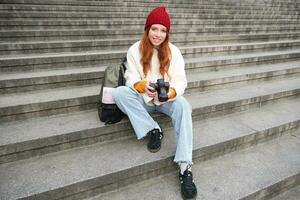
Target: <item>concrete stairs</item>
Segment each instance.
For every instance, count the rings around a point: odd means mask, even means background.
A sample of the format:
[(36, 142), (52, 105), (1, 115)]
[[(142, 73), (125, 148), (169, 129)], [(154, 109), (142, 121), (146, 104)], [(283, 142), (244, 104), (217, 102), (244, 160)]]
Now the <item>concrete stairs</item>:
[[(295, 194), (284, 194), (280, 197), (274, 197), (279, 192), (281, 188), (291, 188), (299, 179), (299, 155), (290, 153), (299, 151), (299, 139), (295, 141), (295, 137), (299, 137), (299, 131), (281, 137), (250, 148), (236, 151), (223, 156), (194, 164), (193, 171), (196, 175), (194, 177), (198, 186), (202, 192), (198, 195), (198, 199), (208, 200), (213, 199), (269, 199), (273, 197), (281, 200), (286, 199), (299, 199), (299, 189), (295, 191), (287, 191)], [(130, 199), (134, 200), (143, 199), (171, 199), (178, 200), (182, 199), (180, 193), (178, 179), (178, 172), (174, 172), (163, 176), (159, 176), (152, 179), (144, 181), (140, 183), (131, 185), (121, 189), (91, 198), (89, 198), (95, 200), (99, 199), (103, 200), (116, 199)], [(289, 163), (289, 167), (285, 166), (286, 160), (293, 160)], [(220, 130), (221, 135), (225, 132)]]
[(193, 171), (199, 192), (198, 199), (290, 199), (299, 195), (300, 171), (299, 140), (300, 108), (300, 50), (299, 1), (267, 0), (247, 0), (242, 2), (235, 0), (186, 1), (174, 0), (153, 2), (140, 0), (131, 1), (55, 0), (0, 0), (0, 7), (0, 195), (1, 199), (181, 199), (176, 168), (173, 159), (175, 148), (175, 139), (169, 118), (161, 114), (153, 114), (166, 132), (161, 151), (155, 154), (149, 153), (146, 148), (147, 140), (137, 141), (127, 118), (114, 125), (106, 126), (98, 120), (96, 105), (105, 67), (120, 63), (128, 47), (140, 38), (147, 13), (161, 2), (169, 8), (172, 23), (170, 39), (181, 49), (185, 59), (188, 81), (188, 86), (185, 96), (193, 106), (194, 142), (194, 162)]

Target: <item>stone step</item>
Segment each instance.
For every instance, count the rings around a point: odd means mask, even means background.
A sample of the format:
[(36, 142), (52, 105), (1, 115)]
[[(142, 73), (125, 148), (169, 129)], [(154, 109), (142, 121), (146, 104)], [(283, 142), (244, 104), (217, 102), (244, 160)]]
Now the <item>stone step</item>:
[[(48, 53), (69, 52), (92, 51), (105, 51), (113, 51), (114, 49), (123, 50), (125, 53), (129, 47), (129, 45), (125, 47), (122, 43), (121, 46), (103, 46), (103, 40), (76, 41), (65, 41), (57, 42), (59, 41), (49, 42), (26, 42), (4, 43), (0, 43), (0, 60), (2, 55), (9, 55), (16, 56), (19, 54)], [(214, 54), (214, 55), (224, 53), (228, 54), (233, 53), (238, 53), (251, 52), (263, 49), (266, 51), (273, 50), (278, 50), (291, 49), (295, 48), (300, 47), (300, 39), (298, 40), (288, 40), (280, 41), (260, 42), (238, 43), (225, 44), (213, 45), (196, 45), (196, 44), (185, 46), (179, 46), (181, 50), (183, 55), (187, 57), (198, 55), (205, 56), (205, 55)], [(174, 44), (178, 46), (178, 42), (177, 44), (175, 39)]]
[(289, 190), (271, 199), (272, 200), (283, 200), (281, 199), (288, 200), (298, 200), (298, 199), (300, 195), (300, 185), (297, 186), (293, 187), (295, 188), (292, 188)]
[(249, 1), (216, 1), (180, 1), (182, 2), (176, 1), (156, 1), (156, 3), (147, 1), (118, 1), (120, 2), (112, 1), (85, 1), (87, 0), (80, 1), (74, 0), (76, 1), (46, 1), (48, 2), (42, 1), (28, 0), (25, 2), (21, 0), (13, 0), (11, 1), (7, 0), (3, 0), (0, 4), (6, 6), (10, 5), (21, 6), (29, 6), (27, 5), (36, 6), (46, 5), (52, 7), (58, 6), (65, 7), (67, 6), (72, 7), (86, 7), (90, 8), (99, 6), (100, 7), (107, 7), (105, 8), (114, 7), (119, 7), (123, 6), (128, 8), (133, 7), (138, 7), (143, 8), (151, 6), (165, 5), (170, 9), (196, 8), (201, 8), (201, 6), (224, 6), (231, 7), (229, 6), (240, 7), (249, 7), (251, 6), (255, 8), (262, 8), (264, 6), (268, 8), (275, 7), (289, 8), (293, 5), (296, 9), (300, 2), (292, 1), (261, 1), (257, 1), (253, 2)]
[[(290, 40), (300, 40), (300, 32), (293, 32), (289, 33), (285, 33), (280, 33), (258, 34), (250, 34), (228, 35), (210, 35), (198, 37), (189, 37), (171, 36), (171, 42), (178, 46), (187, 45), (206, 45), (236, 43), (245, 43), (267, 41), (274, 41), (283, 40), (281, 41)], [(28, 49), (28, 46), (37, 48), (38, 44), (42, 49), (47, 48), (55, 48), (59, 49), (63, 47), (70, 48), (78, 47), (95, 46), (101, 46), (105, 50), (116, 48), (124, 49), (128, 47), (140, 39), (140, 35), (138, 38), (134, 36), (129, 38), (127, 37), (120, 39), (97, 39), (65, 40), (60, 40), (63, 38), (56, 38), (59, 40), (53, 41), (39, 41), (35, 40), (31, 41), (26, 41), (25, 37), (23, 41), (16, 41), (18, 40), (9, 42), (0, 42), (0, 45), (3, 45), (1, 49), (8, 48), (13, 48), (12, 46), (18, 47), (24, 45), (24, 49)]]
[[(33, 94), (15, 95), (15, 98), (9, 97), (5, 103), (5, 97), (0, 97), (1, 107), (1, 113), (14, 112), (22, 110), (23, 114), (15, 112), (15, 116), (2, 116), (0, 129), (2, 134), (0, 136), (1, 140), (1, 151), (0, 163), (9, 162), (34, 156), (99, 142), (105, 142), (130, 136), (132, 132), (130, 124), (126, 119), (119, 123), (111, 126), (105, 126), (98, 118), (95, 102), (89, 102), (94, 105), (88, 110), (80, 111), (83, 105), (76, 110), (64, 107), (58, 108), (57, 98), (65, 102), (65, 106), (71, 106), (66, 104), (82, 103), (79, 98), (81, 90), (87, 93), (87, 87), (82, 90), (78, 89), (60, 91), (52, 92), (42, 92)], [(300, 89), (300, 81), (299, 77), (283, 78), (281, 80), (249, 83), (241, 83), (238, 85), (211, 91), (186, 93), (185, 96), (192, 105), (193, 109), (193, 116), (194, 120), (203, 119), (235, 113), (241, 111), (249, 110), (279, 101), (287, 101), (299, 97)], [(170, 127), (170, 122), (164, 115), (155, 115), (155, 119), (159, 121), (163, 128)], [(16, 121), (16, 120), (32, 117), (33, 119)], [(40, 116), (53, 114), (53, 116), (45, 117)], [(75, 95), (77, 95), (77, 101), (71, 99), (76, 99)], [(295, 112), (300, 113), (295, 108)], [(68, 113), (63, 111), (67, 109)], [(27, 111), (32, 113), (23, 113)], [(61, 115), (57, 114), (64, 113)]]
[[(39, 71), (31, 72), (18, 72), (14, 73), (10, 72), (2, 72), (0, 76), (0, 90), (1, 94), (41, 90), (71, 86), (76, 86), (92, 84), (101, 84), (104, 73), (104, 67), (92, 67), (88, 68), (81, 68)], [(293, 61), (291, 62), (280, 63), (265, 65), (256, 65), (240, 68), (226, 69), (219, 71), (192, 73), (187, 72), (187, 77), (189, 81), (188, 89), (192, 89), (203, 90), (225, 84), (243, 81), (248, 80), (246, 81), (261, 79), (268, 79), (268, 80), (299, 73), (300, 67), (300, 61)]]
[(214, 71), (215, 70), (217, 71), (223, 69), (229, 69), (235, 67), (241, 67), (255, 65), (275, 63), (281, 62), (285, 62), (299, 60), (299, 56), (296, 50), (290, 50), (288, 51), (259, 52), (255, 53), (239, 54), (229, 55), (209, 56), (198, 58), (193, 58), (185, 59), (186, 69), (192, 72)]
[[(170, 9), (173, 8), (177, 8), (180, 4), (180, 8), (198, 8), (204, 6), (215, 6), (217, 7), (221, 5), (228, 7), (237, 7), (235, 6), (244, 7), (249, 7), (246, 9), (256, 8), (261, 9), (262, 7), (270, 9), (274, 7), (280, 10), (288, 8), (294, 10), (300, 3), (291, 1), (287, 2), (283, 1), (277, 2), (268, 1), (258, 2), (246, 2), (246, 3), (238, 1), (239, 2), (227, 1), (219, 1), (221, 2), (212, 1), (208, 2), (208, 1), (184, 2), (172, 2), (160, 1)], [(2, 0), (0, 3), (3, 4), (8, 4), (31, 5), (36, 5), (59, 6), (91, 6), (112, 7), (112, 1), (58, 1), (60, 0), (52, 1), (48, 1), (46, 2), (42, 0), (38, 1), (34, 0), (28, 0), (25, 2), (21, 0)], [(114, 2), (113, 5), (117, 7), (136, 7), (140, 9), (142, 7), (153, 7), (159, 5), (159, 1), (155, 4), (152, 2), (147, 1), (145, 2), (137, 2), (129, 1), (127, 2)]]
[(24, 93), (14, 94), (2, 96), (0, 98), (1, 121), (6, 121), (22, 119), (41, 116), (47, 116), (55, 114), (84, 110), (94, 108), (96, 108), (96, 102), (98, 101), (100, 89), (101, 85), (87, 85), (87, 86), (63, 88), (55, 89), (51, 89), (40, 91), (36, 91)]
[(63, 87), (72, 86), (89, 85), (94, 84), (101, 84), (103, 78), (105, 67), (94, 67), (80, 68), (68, 69), (52, 70), (29, 72), (19, 72), (15, 73), (7, 72), (2, 72), (0, 76), (0, 90), (1, 94), (6, 94), (11, 93), (31, 91), (42, 90), (46, 89)]
[[(121, 50), (117, 51), (101, 51), (62, 53), (22, 55), (14, 56), (0, 56), (0, 71), (4, 72), (23, 71), (23, 72), (41, 69), (45, 69), (72, 68), (76, 66), (81, 68), (95, 66), (105, 66), (108, 64), (119, 64), (126, 54), (126, 50)], [(289, 49), (284, 51), (267, 51), (265, 52), (261, 51), (237, 54), (221, 55), (220, 54), (203, 56), (199, 55), (194, 55), (194, 58), (185, 58), (186, 69), (202, 71), (214, 70), (226, 67), (226, 68), (239, 65), (244, 66), (246, 65), (271, 63), (290, 61), (298, 59), (300, 55), (300, 49)]]
[[(107, 14), (117, 13), (121, 15), (132, 15), (145, 16), (145, 13), (149, 12), (151, 8), (147, 7), (127, 7), (125, 10), (124, 7), (117, 7), (89, 6), (55, 6), (35, 5), (9, 5), (1, 4), (0, 9), (3, 12), (7, 12), (14, 13), (20, 15), (30, 13), (48, 12), (63, 13), (87, 13), (99, 13), (98, 17), (107, 17)], [(201, 7), (195, 8), (190, 8), (186, 9), (178, 8), (173, 9), (173, 8), (168, 9), (169, 15), (174, 16), (180, 14), (232, 14), (241, 14), (246, 15), (250, 14), (265, 15), (295, 15), (299, 14), (299, 10), (295, 9), (279, 9), (275, 7), (269, 7), (266, 9), (252, 7), (234, 6), (229, 7), (224, 5), (212, 6), (202, 5)]]
[(280, 79), (284, 77), (296, 77), (300, 75), (299, 62), (295, 60), (295, 62), (278, 63), (276, 64), (256, 65), (240, 68), (225, 69), (218, 71), (214, 71), (195, 73), (195, 72), (186, 74), (189, 81), (188, 84), (187, 92), (191, 93), (195, 91), (203, 91), (228, 88), (241, 84), (247, 83), (262, 82), (268, 80), (273, 80)]
[[(111, 143), (100, 144), (79, 148), (20, 161), (13, 162), (0, 165), (1, 182), (1, 198), (8, 199), (26, 198), (31, 199), (57, 199), (61, 198), (74, 199), (81, 199), (144, 180), (171, 172), (175, 170), (173, 159), (175, 147), (175, 141), (173, 129), (165, 129), (165, 137), (162, 144), (162, 149), (156, 154), (149, 153), (146, 148), (146, 140), (138, 141), (132, 137), (125, 140), (118, 140)], [(207, 177), (213, 180), (226, 176), (227, 172), (232, 171), (245, 182), (245, 176), (241, 176), (235, 168), (231, 170), (223, 170), (228, 166), (235, 165), (246, 170), (249, 175), (261, 161), (268, 173), (273, 169), (280, 169), (279, 166), (285, 166), (275, 174), (285, 178), (287, 174), (299, 173), (299, 149), (299, 129), (293, 131), (299, 127), (299, 101), (292, 100), (266, 106), (259, 109), (202, 121), (194, 121), (194, 146), (193, 157), (196, 164), (193, 168), (199, 188), (200, 195), (209, 181), (203, 178), (199, 178), (198, 175), (205, 176), (197, 170), (202, 168), (206, 172), (211, 172)], [(243, 151), (251, 151), (260, 152), (258, 157), (254, 157), (253, 161), (246, 162), (245, 156), (257, 153), (251, 152), (242, 154), (243, 160), (235, 160), (233, 155), (229, 154), (218, 164), (208, 164), (215, 161), (215, 157), (237, 150), (270, 140), (274, 140)], [(223, 168), (212, 172), (213, 166)], [(248, 180), (256, 180), (256, 176), (251, 175)], [(269, 146), (261, 150), (260, 146)], [(240, 184), (230, 180), (232, 184)], [(285, 164), (288, 157), (289, 165)], [(199, 164), (208, 166), (197, 167)], [(264, 159), (268, 154), (269, 160)], [(273, 139), (283, 135), (280, 139)], [(218, 184), (223, 185), (220, 179)], [(260, 175), (260, 179), (265, 177)], [(270, 162), (270, 159), (276, 162)], [(247, 167), (251, 168), (250, 172)]]
[[(186, 2), (187, 1), (181, 0), (158, 0), (157, 2), (161, 3), (165, 2), (166, 3), (174, 3), (183, 4), (181, 3), (193, 4), (197, 3), (201, 4), (205, 2), (216, 3), (214, 4), (223, 3), (230, 3), (239, 4), (244, 3), (238, 0), (190, 0)], [(246, 1), (244, 2), (255, 4), (264, 4), (268, 3), (269, 4), (286, 3), (290, 4), (291, 3), (298, 3), (300, 2), (289, 0), (286, 1), (282, 0), (258, 0), (254, 3), (250, 0), (251, 1)], [(111, 0), (115, 3), (120, 2), (138, 2), (149, 3), (149, 1), (145, 0), (123, 0), (125, 1), (117, 0)], [(87, 1), (95, 1), (93, 0), (84, 0)], [(77, 1), (83, 1), (81, 0), (74, 0)], [(105, 1), (107, 1), (106, 0), (102, 0)], [(107, 0), (108, 1), (110, 0)]]
[[(49, 12), (51, 11), (38, 12), (34, 11), (30, 12), (21, 12), (1, 11), (0, 16), (1, 19), (18, 19), (20, 18), (25, 19), (52, 19), (50, 18), (59, 19), (84, 19), (82, 18), (91, 19), (98, 19), (98, 20), (115, 18), (113, 19), (135, 19), (140, 18), (144, 19), (148, 16), (146, 12), (140, 13), (103, 13), (99, 14), (99, 12)], [(272, 20), (279, 19), (299, 19), (299, 14), (297, 10), (294, 15), (294, 13), (287, 13), (286, 15), (279, 13), (271, 13), (271, 14), (259, 12), (238, 12), (237, 14), (228, 12), (228, 14), (224, 11), (216, 10), (214, 14), (211, 10), (209, 13), (178, 13), (174, 14), (170, 13), (170, 18), (173, 19), (185, 19), (183, 18), (190, 19), (233, 19), (231, 20), (240, 19), (274, 19)]]
[[(161, 2), (169, 8), (172, 20), (171, 41), (182, 49), (185, 59), (189, 84), (185, 95), (193, 107), (193, 118), (195, 134), (194, 147), (194, 171), (201, 199), (211, 199), (217, 195), (217, 199), (256, 199), (278, 193), (300, 183), (299, 167), (300, 105), (300, 59), (299, 0), (248, 0), (244, 1), (234, 0), (169, 0), (165, 1), (129, 0), (0, 0), (0, 79), (0, 163), (0, 199), (82, 199), (161, 175), (161, 182), (169, 183), (164, 194), (172, 199), (179, 197), (177, 181), (173, 162), (175, 139), (170, 119), (160, 114), (152, 115), (162, 126), (166, 134), (161, 151), (156, 154), (147, 153), (146, 141), (136, 141), (129, 121), (125, 118), (119, 123), (107, 126), (99, 122), (96, 105), (105, 66), (109, 64), (119, 64), (131, 44), (140, 39), (146, 14)], [(161, 200), (157, 190), (146, 182), (94, 198), (96, 199), (140, 199), (142, 191), (149, 186), (149, 191), (142, 194)], [(230, 154), (218, 163), (213, 163), (218, 156), (278, 137), (283, 135), (280, 139), (265, 144), (273, 147), (259, 149), (260, 144), (254, 150), (259, 156), (254, 158), (246, 153), (248, 160), (245, 164), (245, 153), (234, 160)], [(239, 179), (235, 182), (236, 178), (228, 175), (232, 170)], [(263, 165), (261, 172), (254, 167)], [(131, 192), (134, 187), (139, 192)], [(230, 171), (230, 166), (237, 167)]]
[[(115, 28), (110, 30), (106, 29), (100, 30), (102, 29), (76, 29), (68, 30), (70, 29), (48, 30), (4, 30), (0, 31), (0, 42), (14, 41), (26, 41), (30, 40), (33, 41), (66, 40), (89, 39), (119, 39), (131, 37), (140, 37), (142, 33), (142, 29), (119, 29)], [(276, 34), (283, 33), (281, 34), (296, 32), (300, 31), (300, 25), (293, 26), (289, 25), (283, 26), (263, 26), (265, 27), (257, 26), (229, 27), (219, 27), (179, 29), (173, 30), (171, 32), (170, 37), (188, 37), (220, 35), (236, 35), (234, 36), (245, 34)]]
[[(34, 30), (57, 29), (92, 29), (96, 28), (100, 29), (111, 28), (123, 28), (125, 27), (137, 29), (138, 28), (143, 28), (145, 21), (144, 19), (136, 20), (119, 19), (101, 20), (102, 21), (96, 20), (38, 20), (0, 20), (0, 30)], [(183, 27), (187, 27), (191, 28), (198, 27), (228, 27), (237, 26), (235, 27), (243, 26), (247, 26), (254, 25), (252, 26), (263, 25), (269, 26), (272, 25), (276, 25), (280, 26), (285, 25), (297, 25), (299, 20), (298, 19), (294, 20), (244, 20), (190, 20), (188, 21), (179, 19), (177, 20), (172, 20), (172, 30), (180, 29)]]
[(266, 52), (266, 51), (289, 50), (296, 49), (300, 47), (300, 40), (295, 40), (291, 41), (284, 41), (260, 42), (232, 44), (210, 45), (203, 45), (195, 46), (197, 45), (184, 46), (180, 47), (180, 49), (185, 58), (192, 58), (200, 56), (211, 56), (235, 54), (235, 55), (245, 53), (258, 52), (262, 51)]
[[(195, 4), (199, 3), (203, 4), (204, 2), (215, 3), (215, 4), (218, 3), (244, 3), (237, 0), (190, 0), (186, 2), (187, 1), (181, 0), (159, 0), (156, 2), (161, 3), (168, 3), (187, 4)], [(258, 0), (254, 2), (256, 3), (259, 4), (267, 3), (271, 4), (282, 3), (298, 3), (300, 2), (289, 0), (286, 1), (282, 0)], [(149, 3), (149, 1), (145, 0), (106, 0), (102, 0), (102, 2), (112, 2), (116, 3), (125, 2), (136, 2), (145, 3)], [(83, 0), (86, 1), (92, 2), (96, 0)], [(250, 1), (247, 3), (254, 3), (251, 1)], [(74, 0), (77, 1), (83, 1), (81, 0)], [(246, 2), (248, 1), (244, 1)]]
[[(290, 189), (291, 193), (280, 196), (274, 198), (274, 200), (298, 200), (300, 192), (299, 186), (294, 189), (291, 189), (299, 184), (300, 172), (300, 158), (298, 153), (300, 149), (299, 130), (281, 137), (256, 146), (230, 153), (226, 155), (210, 160), (199, 162), (192, 166), (193, 176), (198, 189), (198, 194), (197, 199), (206, 200), (235, 199), (245, 199), (249, 200), (256, 199), (269, 199), (273, 197)], [(118, 200), (124, 199), (138, 200), (142, 195), (144, 200), (161, 199), (181, 200), (180, 186), (178, 182), (178, 170), (163, 176), (158, 176), (152, 175), (152, 178), (105, 194), (90, 198), (87, 200), (107, 200), (111, 199)]]

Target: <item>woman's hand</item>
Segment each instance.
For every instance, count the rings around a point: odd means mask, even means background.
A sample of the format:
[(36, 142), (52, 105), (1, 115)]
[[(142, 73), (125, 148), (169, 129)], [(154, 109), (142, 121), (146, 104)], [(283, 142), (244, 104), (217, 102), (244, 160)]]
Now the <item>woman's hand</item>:
[(150, 82), (148, 81), (145, 85), (145, 92), (149, 97), (154, 98), (158, 96), (156, 95), (158, 95), (156, 90), (150, 86)]

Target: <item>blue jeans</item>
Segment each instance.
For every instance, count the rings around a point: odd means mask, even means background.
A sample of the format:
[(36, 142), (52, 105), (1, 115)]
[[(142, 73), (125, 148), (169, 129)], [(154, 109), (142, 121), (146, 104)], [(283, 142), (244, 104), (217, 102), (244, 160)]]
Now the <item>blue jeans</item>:
[(156, 111), (163, 113), (171, 117), (173, 126), (174, 126), (176, 134), (176, 151), (175, 155), (174, 162), (187, 162), (188, 164), (192, 164), (193, 136), (192, 118), (191, 116), (192, 110), (191, 106), (183, 96), (177, 97), (174, 101), (170, 101), (158, 106), (157, 105), (153, 106), (148, 105), (144, 102), (143, 97), (130, 87), (124, 86), (119, 86), (115, 91), (113, 95), (115, 101), (118, 106), (128, 117), (132, 125), (136, 135), (138, 139), (142, 139), (146, 136), (148, 132), (155, 128), (160, 128), (157, 122), (153, 120), (149, 113)]

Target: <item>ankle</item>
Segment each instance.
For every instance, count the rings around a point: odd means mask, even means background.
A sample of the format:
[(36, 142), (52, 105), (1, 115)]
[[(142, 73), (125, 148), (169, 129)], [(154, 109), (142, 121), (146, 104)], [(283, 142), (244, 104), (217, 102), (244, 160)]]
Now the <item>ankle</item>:
[(191, 165), (186, 162), (179, 162), (180, 174), (183, 175), (186, 170), (191, 171)]

